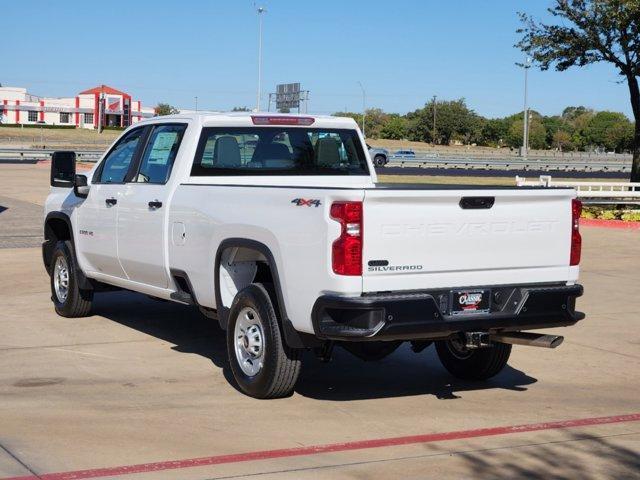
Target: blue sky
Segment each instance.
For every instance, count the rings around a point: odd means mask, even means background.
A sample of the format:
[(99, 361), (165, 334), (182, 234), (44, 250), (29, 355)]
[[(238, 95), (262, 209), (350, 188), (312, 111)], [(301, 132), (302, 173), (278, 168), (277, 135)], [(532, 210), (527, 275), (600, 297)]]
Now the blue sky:
[[(468, 105), (482, 115), (496, 117), (522, 111), (523, 73), (514, 63), (524, 58), (516, 48), (517, 11), (523, 10), (545, 19), (548, 0), (402, 0), (390, 1), (331, 0), (315, 1), (263, 0), (268, 11), (264, 17), (263, 92), (274, 91), (277, 83), (300, 81), (311, 93), (310, 112), (327, 113), (344, 110), (361, 111), (362, 97), (357, 81), (361, 81), (367, 91), (367, 107), (380, 107), (387, 111), (404, 113), (420, 107), (435, 94), (440, 99), (466, 98)], [(47, 96), (72, 96), (81, 90), (104, 83), (126, 91), (147, 105), (163, 101), (185, 108), (193, 108), (196, 94), (200, 109), (226, 110), (236, 106), (255, 106), (257, 75), (257, 21), (253, 0), (91, 1), (4, 0), (0, 16), (3, 26), (0, 38), (0, 81), (3, 85), (26, 86), (32, 93)], [(559, 113), (567, 105), (578, 105), (620, 111), (631, 116), (627, 87), (609, 64), (603, 64), (562, 72), (530, 70), (530, 106), (544, 114)]]

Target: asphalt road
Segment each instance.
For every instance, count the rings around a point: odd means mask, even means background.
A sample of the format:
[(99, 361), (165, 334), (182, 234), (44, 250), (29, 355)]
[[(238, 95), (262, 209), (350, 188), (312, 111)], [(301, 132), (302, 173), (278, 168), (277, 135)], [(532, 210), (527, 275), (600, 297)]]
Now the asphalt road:
[[(80, 478), (201, 480), (219, 478), (315, 479), (466, 478), (560, 478), (565, 479), (640, 478), (640, 300), (636, 292), (640, 279), (640, 233), (583, 227), (584, 246), (581, 279), (587, 293), (577, 304), (588, 318), (574, 327), (549, 331), (567, 337), (556, 351), (515, 346), (508, 368), (487, 383), (453, 380), (439, 364), (432, 347), (417, 355), (404, 346), (382, 362), (363, 362), (339, 349), (328, 365), (307, 354), (301, 378), (293, 397), (263, 402), (243, 396), (231, 385), (223, 333), (194, 309), (125, 292), (97, 294), (92, 316), (71, 320), (54, 314), (48, 282), (38, 247), (0, 248), (0, 428), (0, 478), (67, 480)], [(37, 167), (0, 167), (3, 201), (10, 207), (0, 214), (0, 231), (6, 232), (6, 213), (15, 211), (14, 225), (25, 231), (37, 228), (32, 214), (19, 215), (28, 208), (41, 209), (46, 191), (46, 171)]]

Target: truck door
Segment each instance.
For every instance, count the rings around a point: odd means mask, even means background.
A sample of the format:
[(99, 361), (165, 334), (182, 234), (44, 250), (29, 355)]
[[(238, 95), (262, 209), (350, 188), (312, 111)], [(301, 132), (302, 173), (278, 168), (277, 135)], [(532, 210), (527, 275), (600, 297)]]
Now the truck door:
[(86, 270), (102, 273), (125, 279), (124, 272), (118, 260), (117, 249), (117, 220), (121, 195), (125, 180), (130, 170), (132, 162), (138, 151), (145, 133), (145, 127), (132, 130), (119, 140), (105, 157), (94, 175), (88, 196), (77, 210), (77, 229), (75, 233), (78, 249), (78, 254), (84, 261)]
[(118, 254), (120, 262), (128, 278), (133, 281), (161, 288), (167, 288), (169, 280), (167, 269), (167, 250), (166, 243), (169, 194), (172, 190), (168, 184), (171, 177), (172, 168), (187, 124), (155, 124), (149, 134), (144, 151), (137, 161), (137, 167), (130, 181), (124, 187), (119, 201), (118, 224)]

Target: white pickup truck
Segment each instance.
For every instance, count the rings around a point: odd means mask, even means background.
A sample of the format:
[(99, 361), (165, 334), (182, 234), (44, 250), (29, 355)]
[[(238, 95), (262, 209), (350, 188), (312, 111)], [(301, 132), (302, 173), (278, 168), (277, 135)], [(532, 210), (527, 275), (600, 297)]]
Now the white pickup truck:
[(453, 376), (481, 381), (499, 373), (508, 361), (512, 344), (556, 347), (563, 338), (524, 330), (573, 325), (585, 316), (574, 308), (583, 288), (577, 283), (581, 244), (578, 223), (580, 205), (571, 189), (379, 184), (360, 131), (352, 119), (334, 117), (244, 113), (240, 114), (195, 114), (158, 117), (130, 126), (88, 174), (76, 174), (74, 152), (55, 152), (51, 165), (51, 190), (45, 209), (43, 260), (51, 279), (52, 300), (59, 315), (72, 317), (89, 315), (94, 293), (115, 287), (198, 307), (204, 315), (217, 320), (226, 333), (230, 367), (241, 391), (257, 398), (273, 398), (292, 394), (300, 370), (302, 352), (307, 348), (326, 360), (336, 344), (367, 360), (383, 358), (407, 340), (417, 353), (434, 342), (442, 363)]

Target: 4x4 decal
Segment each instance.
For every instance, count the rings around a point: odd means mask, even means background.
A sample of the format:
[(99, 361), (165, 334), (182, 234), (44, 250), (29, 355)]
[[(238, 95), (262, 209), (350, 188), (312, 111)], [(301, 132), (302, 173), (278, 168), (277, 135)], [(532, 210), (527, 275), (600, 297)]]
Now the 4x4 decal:
[(318, 199), (311, 199), (297, 198), (293, 200), (290, 202), (294, 204), (297, 206), (306, 206), (310, 207), (313, 206), (318, 207), (321, 205), (321, 201)]

